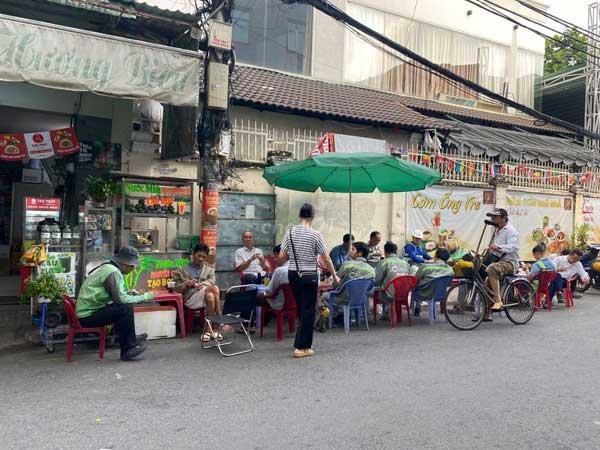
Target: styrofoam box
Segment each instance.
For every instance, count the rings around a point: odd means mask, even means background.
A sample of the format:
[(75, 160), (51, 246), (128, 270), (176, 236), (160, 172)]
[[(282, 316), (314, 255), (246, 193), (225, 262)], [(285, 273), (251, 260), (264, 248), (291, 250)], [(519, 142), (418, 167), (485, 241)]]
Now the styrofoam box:
[(171, 338), (176, 336), (176, 308), (169, 306), (163, 306), (157, 305), (155, 306), (142, 306), (134, 308), (135, 331), (137, 336), (143, 333), (148, 333), (148, 339), (152, 339)]

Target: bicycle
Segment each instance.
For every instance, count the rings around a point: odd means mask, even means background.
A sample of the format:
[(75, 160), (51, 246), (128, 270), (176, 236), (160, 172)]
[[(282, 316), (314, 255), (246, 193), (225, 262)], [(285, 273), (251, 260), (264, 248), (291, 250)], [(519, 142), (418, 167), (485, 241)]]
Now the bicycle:
[[(445, 304), (445, 316), (448, 322), (457, 329), (465, 331), (477, 328), (481, 324), (494, 297), (492, 292), (481, 275), (481, 269), (485, 267), (484, 261), (486, 254), (479, 255), (480, 245), (488, 225), (493, 225), (493, 221), (487, 221), (476, 251), (471, 252), (474, 258), (474, 274), (472, 278), (465, 278), (453, 283), (446, 293)], [(523, 325), (530, 321), (535, 311), (535, 293), (534, 289), (527, 279), (514, 276), (506, 276), (501, 283), (501, 296), (503, 304), (503, 309), (498, 311), (504, 311), (509, 320), (516, 325)]]

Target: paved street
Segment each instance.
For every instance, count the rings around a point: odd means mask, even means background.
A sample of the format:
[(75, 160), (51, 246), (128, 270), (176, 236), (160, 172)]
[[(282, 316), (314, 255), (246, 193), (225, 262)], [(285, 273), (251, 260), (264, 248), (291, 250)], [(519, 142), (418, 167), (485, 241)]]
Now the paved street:
[(598, 448), (600, 440), (600, 330), (600, 296), (593, 293), (578, 301), (575, 310), (560, 308), (537, 314), (529, 325), (517, 328), (504, 318), (470, 332), (460, 332), (443, 323), (429, 326), (424, 320), (411, 328), (389, 329), (387, 321), (368, 332), (354, 331), (346, 337), (341, 330), (317, 335), (315, 357), (303, 360), (291, 359), (291, 338), (277, 344), (272, 328), (265, 339), (256, 339), (256, 352), (226, 360), (214, 352), (202, 351), (196, 338), (153, 343), (143, 362), (120, 363), (116, 349), (109, 352), (104, 362), (98, 362), (93, 349), (79, 349), (72, 364), (66, 364), (61, 346), (52, 356), (41, 349), (5, 352), (0, 357), (2, 379), (0, 425), (4, 449), (108, 449), (286, 448)]

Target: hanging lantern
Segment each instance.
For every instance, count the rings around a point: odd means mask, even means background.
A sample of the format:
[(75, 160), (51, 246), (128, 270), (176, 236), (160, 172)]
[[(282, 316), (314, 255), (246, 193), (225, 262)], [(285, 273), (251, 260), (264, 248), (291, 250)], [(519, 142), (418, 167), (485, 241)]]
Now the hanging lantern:
[(423, 154), (422, 159), (422, 164), (425, 165), (429, 165), (431, 161), (431, 158), (429, 154)]
[(447, 161), (447, 169), (449, 172), (453, 172), (454, 170), (455, 164), (453, 160), (449, 159)]

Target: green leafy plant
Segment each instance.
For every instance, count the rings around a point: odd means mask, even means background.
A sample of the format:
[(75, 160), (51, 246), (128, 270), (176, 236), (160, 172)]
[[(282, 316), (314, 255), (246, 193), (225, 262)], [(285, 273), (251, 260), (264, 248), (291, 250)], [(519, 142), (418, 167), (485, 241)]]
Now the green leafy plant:
[(591, 229), (590, 225), (587, 223), (582, 223), (584, 224), (576, 225), (573, 240), (574, 247), (581, 250), (585, 250), (589, 247), (587, 243)]
[(66, 290), (52, 274), (43, 274), (29, 281), (22, 296), (24, 302), (29, 302), (30, 298), (44, 297), (55, 303), (62, 303), (62, 297), (66, 292)]
[(86, 194), (98, 203), (104, 203), (107, 199), (116, 196), (119, 192), (119, 186), (118, 182), (105, 176), (95, 177), (97, 176), (87, 176), (85, 183)]

